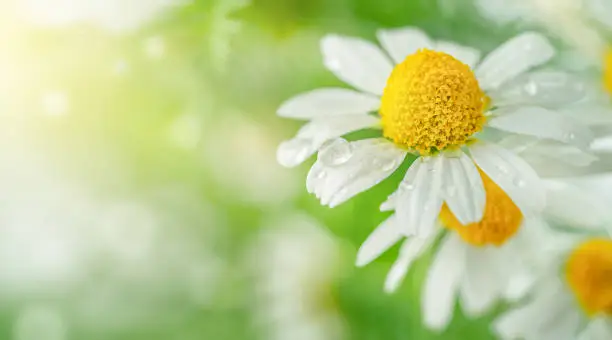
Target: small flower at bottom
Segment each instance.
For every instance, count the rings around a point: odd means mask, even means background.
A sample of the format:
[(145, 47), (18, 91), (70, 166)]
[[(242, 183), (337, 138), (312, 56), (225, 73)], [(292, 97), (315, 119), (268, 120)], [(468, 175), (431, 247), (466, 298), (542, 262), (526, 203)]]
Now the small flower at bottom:
[(594, 192), (586, 192), (566, 179), (544, 180), (547, 195), (556, 197), (549, 201), (542, 214), (524, 214), (501, 188), (481, 171), (486, 197), (483, 218), (477, 223), (462, 224), (448, 207), (443, 207), (434, 231), (425, 237), (407, 236), (395, 213), (382, 223), (367, 239), (358, 250), (356, 266), (363, 266), (371, 262), (395, 244), (403, 240), (398, 258), (391, 268), (385, 283), (385, 291), (391, 292), (395, 291), (409, 271), (411, 264), (441, 238), (426, 276), (421, 300), (423, 319), (427, 327), (436, 330), (442, 330), (448, 325), (454, 313), (455, 301), (459, 298), (464, 313), (469, 317), (478, 317), (489, 311), (497, 301), (516, 301), (525, 296), (536, 282), (541, 269), (546, 267), (558, 245), (565, 244), (566, 236), (550, 226), (554, 223), (572, 227), (577, 231), (601, 230), (602, 226), (611, 220), (612, 215)]
[(603, 340), (612, 339), (612, 239), (605, 237), (590, 237), (580, 240), (560, 245), (554, 260), (550, 265), (548, 270), (542, 272), (536, 283), (532, 292), (524, 303), (502, 314), (493, 325), (495, 333), (502, 339), (549, 340), (566, 339)]

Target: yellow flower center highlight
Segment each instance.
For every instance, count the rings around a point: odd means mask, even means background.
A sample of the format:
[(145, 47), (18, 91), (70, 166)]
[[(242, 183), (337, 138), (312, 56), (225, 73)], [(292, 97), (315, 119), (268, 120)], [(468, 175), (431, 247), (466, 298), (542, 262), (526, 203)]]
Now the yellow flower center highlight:
[(604, 58), (604, 62), (603, 77), (604, 86), (607, 92), (612, 95), (612, 49), (609, 49)]
[(580, 304), (588, 315), (593, 315), (601, 313), (612, 315), (612, 240), (606, 239), (593, 239), (580, 244), (571, 254), (566, 265), (566, 278), (568, 283)]
[(461, 224), (446, 204), (444, 204), (439, 217), (446, 228), (457, 232), (464, 241), (475, 246), (481, 246), (490, 245), (501, 246), (517, 232), (523, 220), (523, 216), (520, 210), (506, 193), (482, 171), (480, 171), (486, 194), (485, 210), (482, 220), (476, 223), (465, 225)]
[(452, 146), (464, 145), (472, 134), (481, 130), (485, 120), (483, 113), (486, 97), (480, 88), (477, 80), (470, 67), (446, 53), (422, 49), (408, 57), (394, 68), (388, 80), (382, 96), (380, 112), (384, 136), (394, 141), (397, 145), (416, 150), (422, 154), (428, 154)]

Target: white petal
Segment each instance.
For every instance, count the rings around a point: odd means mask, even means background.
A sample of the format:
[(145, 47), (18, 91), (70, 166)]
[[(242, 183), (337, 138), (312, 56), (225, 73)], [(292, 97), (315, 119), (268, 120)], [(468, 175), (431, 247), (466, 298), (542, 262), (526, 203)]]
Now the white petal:
[(503, 0), (476, 0), (475, 4), (478, 11), (485, 17), (491, 19), (498, 24), (503, 25), (519, 19), (526, 14), (525, 11), (525, 6), (523, 2)]
[(459, 45), (452, 42), (438, 41), (435, 46), (435, 50), (446, 53), (454, 57), (472, 68), (477, 64), (481, 56), (481, 52), (475, 48)]
[(506, 82), (534, 67), (544, 64), (554, 56), (555, 52), (552, 46), (545, 37), (540, 34), (532, 32), (526, 32), (511, 39), (486, 56), (480, 65), (476, 68), (476, 75), (479, 81), (481, 88), (486, 91), (498, 88)]
[(612, 29), (612, 3), (608, 0), (586, 0), (585, 4), (590, 14), (602, 24), (608, 27), (608, 29)]
[(521, 306), (503, 314), (493, 323), (493, 330), (503, 339), (558, 340), (562, 339), (569, 340), (574, 338), (573, 336), (556, 338), (552, 337), (556, 335), (554, 329), (559, 328), (558, 320), (562, 318), (565, 311), (576, 309), (570, 302), (569, 304), (568, 296), (557, 278), (543, 284), (534, 292), (534, 298), (527, 303)]
[(466, 314), (471, 317), (478, 317), (485, 313), (502, 294), (505, 284), (505, 277), (500, 275), (506, 268), (500, 270), (504, 263), (499, 255), (500, 249), (492, 247), (477, 248), (469, 247), (466, 251), (465, 272), (461, 288), (462, 306)]
[(494, 105), (498, 107), (512, 105), (531, 105), (553, 107), (561, 107), (578, 101), (585, 97), (586, 93), (585, 84), (582, 80), (565, 72), (547, 71), (540, 71), (524, 74), (509, 82), (497, 90), (489, 94)]
[(399, 188), (398, 189), (388, 196), (388, 197), (379, 207), (380, 211), (390, 211), (395, 210), (396, 204), (397, 204), (397, 200), (401, 191)]
[(307, 177), (307, 188), (310, 193), (314, 193), (320, 200), (322, 204), (334, 207), (346, 201), (355, 195), (372, 187), (387, 177), (397, 169), (407, 153), (385, 139), (378, 138), (351, 142), (352, 156), (341, 164), (326, 164), (320, 159), (313, 165)]
[(531, 328), (535, 327), (538, 321), (535, 314), (536, 307), (533, 302), (529, 303), (518, 307), (504, 313), (497, 318), (493, 323), (492, 327), (494, 331), (499, 337), (501, 339), (508, 340), (521, 339), (526, 338), (525, 335), (531, 332)]
[(450, 234), (443, 241), (427, 274), (424, 285), (422, 296), (422, 311), (425, 324), (430, 328), (437, 330), (442, 330), (448, 325), (454, 313), (456, 294), (464, 272), (465, 258), (465, 246), (456, 234)]
[(356, 265), (359, 267), (366, 265), (378, 257), (396, 243), (403, 237), (397, 224), (397, 221), (394, 214), (383, 222), (372, 232), (361, 246), (357, 254)]
[(282, 166), (289, 167), (293, 167), (302, 163), (312, 155), (327, 141), (341, 136), (351, 132), (356, 131), (373, 126), (378, 123), (378, 119), (372, 116), (366, 115), (361, 115), (357, 116), (344, 116), (325, 118), (318, 118), (304, 125), (298, 132), (295, 138), (281, 143), (277, 151), (277, 160)]
[(570, 117), (538, 107), (523, 107), (519, 108), (504, 108), (493, 111), (496, 116), (491, 119), (487, 122), (487, 126), (510, 132), (555, 140), (575, 145), (583, 148), (587, 148), (593, 139), (593, 134), (588, 128)]
[(557, 167), (564, 167), (571, 166), (586, 167), (598, 160), (598, 157), (592, 154), (586, 152), (575, 146), (564, 144), (543, 143), (541, 142), (525, 150), (521, 155), (522, 157), (531, 158), (537, 157), (544, 160), (550, 165), (556, 164)]
[(478, 142), (471, 146), (470, 149), (473, 159), (482, 171), (483, 171), (504, 191), (523, 212), (523, 214), (528, 214), (541, 211), (545, 207), (546, 197), (546, 193), (543, 184), (538, 176), (532, 168), (524, 161), (513, 153), (493, 144)]
[(358, 89), (374, 94), (381, 95), (387, 80), (392, 70), (392, 64), (380, 49), (373, 44), (364, 40), (356, 38), (344, 37), (336, 35), (326, 35), (321, 42), (321, 47), (325, 66), (331, 71), (340, 79)]
[(322, 88), (298, 95), (284, 102), (278, 110), (278, 115), (282, 117), (301, 119), (311, 119), (319, 117), (326, 117), (338, 115), (354, 115), (365, 114), (378, 109), (380, 104), (380, 99), (372, 95), (358, 92), (353, 90), (340, 88)]
[(544, 183), (547, 190), (547, 203), (545, 213), (555, 221), (564, 225), (576, 228), (583, 228), (587, 230), (598, 231), (605, 225), (612, 220), (612, 214), (603, 197), (601, 197), (594, 192), (584, 190), (571, 184), (562, 182), (558, 180), (546, 180)]
[(408, 235), (414, 234), (421, 237), (425, 237), (435, 230), (435, 222), (439, 214), (443, 202), (442, 195), (442, 178), (444, 171), (443, 167), (445, 163), (443, 155), (433, 157), (423, 157), (416, 159), (409, 169), (400, 186), (403, 189), (398, 198), (396, 211), (401, 228)]
[(387, 277), (385, 283), (385, 290), (388, 294), (394, 292), (400, 285), (415, 259), (422, 255), (423, 252), (428, 249), (435, 239), (436, 233), (432, 233), (431, 237), (420, 238), (416, 237), (411, 237), (404, 241), (397, 260), (393, 264)]
[(460, 157), (444, 157), (446, 162), (443, 189), (443, 196), (448, 206), (460, 223), (466, 225), (480, 221), (483, 217), (486, 199), (485, 192), (482, 180), (477, 168), (469, 157), (465, 154), (461, 153)]
[(385, 30), (378, 30), (377, 35), (378, 39), (383, 47), (397, 64), (401, 63), (409, 55), (414, 53), (418, 50), (424, 48), (432, 49), (432, 42), (428, 36), (420, 29), (411, 27), (402, 28)]
[(602, 316), (591, 320), (588, 324), (586, 328), (582, 333), (578, 340), (608, 340), (612, 339), (612, 321), (608, 317)]
[(507, 286), (503, 293), (503, 298), (510, 302), (515, 302), (521, 299), (527, 295), (530, 291), (535, 283), (535, 277), (526, 273), (521, 274), (513, 275), (508, 282)]
[(299, 138), (296, 138), (282, 142), (277, 149), (277, 160), (279, 164), (285, 167), (293, 167), (299, 165), (315, 153), (320, 145), (312, 140)]

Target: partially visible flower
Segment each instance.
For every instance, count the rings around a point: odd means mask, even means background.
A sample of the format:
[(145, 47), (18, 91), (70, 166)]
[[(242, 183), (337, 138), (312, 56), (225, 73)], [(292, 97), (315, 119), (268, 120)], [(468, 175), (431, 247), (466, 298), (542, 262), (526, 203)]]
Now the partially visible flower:
[[(418, 157), (411, 165), (397, 191), (391, 196), (401, 233), (427, 235), (435, 231), (435, 222), (443, 206), (464, 226), (480, 221), (485, 213), (486, 181), (499, 188), (500, 195), (517, 207), (520, 214), (528, 216), (545, 206), (545, 189), (535, 171), (517, 155), (491, 142), (480, 139), (478, 132), (496, 130), (566, 143), (585, 149), (593, 139), (590, 130), (576, 120), (546, 108), (552, 103), (559, 106), (581, 100), (585, 95), (585, 89), (568, 80), (569, 76), (560, 72), (526, 72), (547, 62), (554, 54), (553, 48), (543, 36), (530, 32), (519, 35), (505, 43), (479, 63), (480, 54), (477, 50), (447, 42), (434, 42), (421, 31), (413, 28), (378, 31), (378, 37), (389, 56), (374, 45), (360, 39), (329, 35), (323, 38), (321, 45), (325, 64), (337, 77), (358, 88), (362, 92), (341, 88), (318, 89), (292, 98), (280, 107), (278, 114), (284, 117), (309, 120), (294, 139), (281, 143), (277, 154), (279, 162), (286, 166), (296, 166), (318, 151), (318, 158), (307, 176), (307, 189), (321, 200), (322, 204), (334, 207), (380, 182), (399, 167), (408, 153), (414, 153)], [(337, 137), (366, 128), (380, 128), (384, 137), (349, 142)], [(394, 68), (388, 56), (397, 64)], [(369, 114), (378, 110), (379, 115)]]
[(255, 289), (257, 294), (254, 306), (256, 315), (266, 339), (275, 340), (293, 339), (298, 340), (338, 340), (343, 338), (343, 321), (333, 302), (332, 291), (334, 280), (338, 278), (338, 269), (340, 262), (340, 255), (338, 245), (334, 239), (314, 221), (307, 216), (294, 214), (280, 220), (278, 225), (273, 225), (264, 230), (248, 254), (247, 267), (255, 276), (256, 282)]
[(545, 182), (550, 201), (542, 216), (524, 216), (492, 181), (484, 179), (487, 201), (484, 217), (481, 221), (467, 225), (460, 224), (447, 207), (443, 208), (436, 233), (424, 238), (404, 236), (396, 215), (392, 215), (371, 234), (361, 247), (357, 256), (357, 266), (364, 266), (395, 244), (403, 240), (399, 256), (386, 279), (385, 290), (390, 293), (397, 288), (407, 273), (413, 261), (422, 255), (442, 234), (442, 241), (434, 256), (434, 260), (428, 272), (423, 290), (422, 311), (425, 324), (430, 328), (438, 330), (446, 328), (453, 314), (455, 301), (459, 296), (464, 313), (475, 318), (485, 313), (499, 300), (513, 301), (524, 296), (534, 281), (538, 270), (543, 264), (544, 259), (539, 258), (555, 240), (557, 232), (549, 227), (549, 221), (562, 225), (578, 225), (587, 231), (598, 228), (611, 219), (607, 209), (575, 186), (559, 180), (549, 180)]
[(558, 244), (556, 253), (547, 270), (541, 272), (541, 276), (528, 300), (500, 316), (494, 324), (494, 330), (501, 339), (550, 340), (564, 339), (605, 340), (612, 339), (612, 258), (612, 239), (605, 236), (592, 236), (575, 242)]
[(476, 0), (476, 6), (481, 14), (500, 24), (514, 23), (541, 26), (564, 41), (579, 53), (566, 53), (566, 67), (570, 68), (590, 66), (597, 66), (604, 70), (604, 84), (608, 92), (612, 91), (612, 50), (606, 37), (612, 33), (612, 2), (604, 0)]

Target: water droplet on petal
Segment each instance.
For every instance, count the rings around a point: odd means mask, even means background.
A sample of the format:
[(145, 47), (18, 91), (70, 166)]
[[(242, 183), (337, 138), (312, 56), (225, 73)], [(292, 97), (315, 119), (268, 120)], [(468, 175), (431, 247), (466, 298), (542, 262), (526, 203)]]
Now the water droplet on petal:
[(352, 146), (349, 142), (342, 138), (338, 138), (329, 141), (324, 144), (320, 149), (318, 156), (319, 161), (324, 165), (332, 167), (337, 166), (344, 164), (350, 160), (353, 154)]
[(524, 87), (525, 93), (531, 96), (535, 96), (536, 95), (538, 91), (538, 87), (536, 83), (534, 82), (528, 82)]
[(508, 169), (505, 167), (501, 165), (498, 165), (496, 166), (498, 170), (499, 171), (503, 174), (508, 174)]
[(565, 140), (569, 141), (573, 141), (576, 137), (574, 133), (568, 133), (564, 136), (565, 138)]
[(518, 177), (513, 180), (513, 184), (517, 186), (518, 187), (524, 187), (526, 184), (526, 182), (521, 178)]
[(409, 191), (414, 190), (415, 186), (411, 183), (403, 182), (400, 185), (400, 189), (407, 191)]
[(392, 159), (382, 164), (381, 169), (386, 172), (386, 171), (390, 171), (396, 168), (398, 164), (397, 165), (398, 161), (396, 159)]

